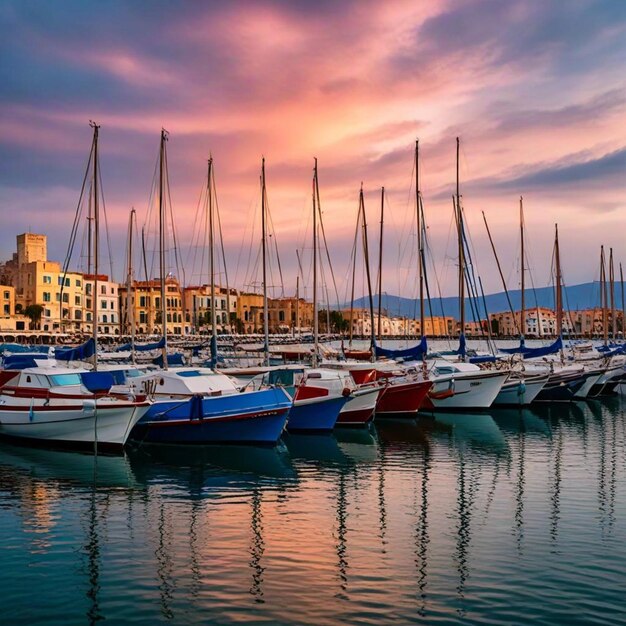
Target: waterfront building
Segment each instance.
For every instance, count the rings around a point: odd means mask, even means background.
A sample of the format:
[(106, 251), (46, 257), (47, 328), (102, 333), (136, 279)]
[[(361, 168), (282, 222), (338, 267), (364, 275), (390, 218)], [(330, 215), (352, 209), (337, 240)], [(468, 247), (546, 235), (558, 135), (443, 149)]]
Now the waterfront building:
[(282, 298), (272, 298), (268, 300), (269, 332), (274, 333), (301, 332), (311, 332), (313, 327), (313, 303), (305, 301), (303, 298), (287, 297)]
[[(527, 338), (554, 337), (556, 334), (556, 315), (553, 310), (545, 307), (533, 307), (525, 310), (525, 326), (526, 330), (525, 335)], [(513, 313), (510, 311), (489, 314), (489, 321), (491, 325), (492, 334), (495, 336), (506, 337), (514, 337), (520, 335), (521, 321), (521, 311), (516, 311)], [(566, 315), (564, 315), (563, 322), (563, 330), (566, 334), (569, 329)]]
[(251, 333), (256, 334), (263, 332), (263, 295), (254, 293), (240, 293), (237, 300), (237, 332), (249, 334)]
[(28, 317), (16, 312), (15, 307), (15, 288), (10, 285), (0, 285), (0, 332), (6, 332), (23, 331), (28, 330), (30, 321)]
[[(209, 284), (200, 286), (191, 286), (184, 288), (183, 293), (186, 324), (189, 328), (191, 333), (210, 333), (212, 328), (211, 311), (211, 288)], [(228, 290), (224, 287), (215, 285), (215, 305), (217, 333), (232, 332), (232, 326), (237, 313), (237, 305), (238, 295), (235, 289)]]
[[(134, 315), (136, 334), (162, 334), (161, 309), (161, 286), (159, 278), (146, 281), (134, 281), (132, 286), (131, 301), (132, 315)], [(181, 335), (188, 332), (190, 327), (184, 323), (183, 299), (181, 287), (177, 279), (172, 276), (168, 276), (165, 282), (167, 315), (166, 324), (168, 334), (175, 335)], [(127, 308), (127, 289), (125, 284), (118, 287), (120, 316), (125, 334), (130, 332), (129, 318)]]
[[(119, 286), (116, 282), (110, 281), (107, 275), (97, 274), (97, 292), (95, 296), (97, 300), (97, 313), (98, 333), (104, 335), (120, 335)], [(93, 304), (95, 280), (95, 275), (84, 274), (84, 294), (83, 298), (84, 306), (84, 332), (89, 333), (93, 332)], [(80, 313), (77, 307), (73, 314), (77, 317)], [(78, 308), (79, 298), (75, 295), (75, 302)]]

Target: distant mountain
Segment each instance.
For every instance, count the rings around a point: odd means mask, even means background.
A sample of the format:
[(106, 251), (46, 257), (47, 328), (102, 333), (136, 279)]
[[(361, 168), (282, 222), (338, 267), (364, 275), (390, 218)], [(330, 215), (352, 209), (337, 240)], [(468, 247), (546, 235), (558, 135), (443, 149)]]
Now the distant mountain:
[[(600, 282), (594, 282), (566, 287), (563, 291), (564, 306), (565, 310), (577, 310), (591, 308), (600, 306)], [(389, 294), (382, 294), (382, 308), (391, 316), (396, 316), (414, 318), (419, 315), (419, 301)], [(544, 287), (533, 290), (526, 289), (526, 307), (531, 308), (535, 306), (554, 308), (554, 289), (550, 287)], [(458, 297), (446, 297), (441, 299), (433, 298), (431, 302), (433, 316), (443, 315), (459, 318)], [(495, 313), (509, 310), (509, 306), (504, 292), (485, 295), (488, 312)], [(509, 291), (512, 307), (518, 311), (521, 307), (521, 290)], [(615, 283), (615, 290), (616, 308), (621, 308), (621, 283)], [(366, 308), (370, 305), (367, 297), (362, 297), (355, 301), (355, 307)], [(468, 298), (466, 299), (466, 315), (468, 320), (473, 320), (472, 309)], [(479, 304), (480, 317), (484, 317), (484, 308), (481, 300)], [(378, 297), (374, 296), (375, 311), (378, 306)], [(428, 302), (426, 304), (426, 315), (429, 316)]]

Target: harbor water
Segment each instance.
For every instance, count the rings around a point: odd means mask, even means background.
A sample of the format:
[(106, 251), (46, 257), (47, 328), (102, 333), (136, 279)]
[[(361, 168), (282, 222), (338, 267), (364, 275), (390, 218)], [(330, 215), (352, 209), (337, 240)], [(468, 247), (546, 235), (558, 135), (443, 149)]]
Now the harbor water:
[(483, 624), (626, 624), (626, 401), (618, 397), (572, 405), (379, 421), (369, 430), (341, 430), (327, 436), (285, 436), (277, 449), (246, 447), (141, 447), (118, 458), (0, 445), (0, 583), (4, 624), (174, 623), (179, 624), (379, 624), (384, 623)]

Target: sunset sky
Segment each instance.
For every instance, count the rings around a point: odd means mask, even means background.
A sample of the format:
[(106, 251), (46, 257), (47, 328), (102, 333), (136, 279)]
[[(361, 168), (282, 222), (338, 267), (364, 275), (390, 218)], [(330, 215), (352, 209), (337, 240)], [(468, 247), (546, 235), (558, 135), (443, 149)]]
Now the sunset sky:
[[(125, 2), (7, 0), (0, 4), (0, 143), (0, 260), (8, 259), (15, 248), (15, 235), (28, 230), (49, 234), (49, 258), (63, 260), (91, 139), (90, 118), (101, 124), (101, 168), (117, 279), (122, 279), (128, 210), (134, 205), (140, 225), (145, 221), (161, 126), (167, 129), (172, 201), (183, 259), (192, 238), (193, 221), (209, 154), (213, 155), (230, 278), (240, 288), (251, 278), (246, 266), (252, 225), (258, 218), (260, 158), (266, 157), (268, 196), (288, 294), (294, 291), (297, 266), (295, 250), (309, 245), (313, 156), (319, 160), (322, 209), (340, 294), (344, 296), (361, 181), (364, 185), (372, 248), (377, 246), (381, 185), (389, 192), (386, 210), (384, 292), (415, 296), (415, 273), (411, 257), (413, 145), (420, 138), (422, 188), (434, 259), (444, 295), (454, 295), (454, 250), (451, 228), (456, 136), (461, 137), (461, 190), (478, 269), (487, 293), (502, 290), (480, 214), (486, 212), (510, 287), (517, 287), (518, 221), (519, 196), (523, 194), (533, 278), (537, 287), (548, 285), (554, 223), (559, 222), (565, 280), (569, 285), (598, 279), (599, 244), (615, 247), (616, 260), (626, 260), (626, 2), (582, 0), (387, 1)], [(256, 225), (253, 254), (260, 236)]]

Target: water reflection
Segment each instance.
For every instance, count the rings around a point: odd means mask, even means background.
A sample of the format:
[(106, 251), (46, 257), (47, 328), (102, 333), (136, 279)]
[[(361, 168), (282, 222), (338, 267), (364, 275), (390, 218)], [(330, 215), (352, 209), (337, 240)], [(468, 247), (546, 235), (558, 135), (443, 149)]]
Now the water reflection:
[[(47, 618), (60, 598), (71, 613), (66, 621), (123, 622), (132, 616), (119, 600), (120, 589), (133, 598), (132, 608), (143, 621), (345, 623), (355, 614), (363, 622), (399, 621), (520, 623), (532, 619), (552, 623), (562, 607), (608, 619), (620, 599), (618, 580), (626, 550), (620, 540), (626, 530), (626, 495), (621, 488), (620, 471), (626, 466), (625, 421), (620, 402), (610, 401), (560, 407), (502, 410), (487, 414), (452, 414), (414, 420), (387, 420), (368, 431), (343, 431), (331, 436), (288, 435), (278, 449), (240, 447), (204, 448), (143, 446), (119, 458), (0, 446), (0, 547), (12, 547), (13, 561), (0, 549), (0, 584), (13, 608), (19, 589), (6, 574), (9, 569), (24, 579), (39, 567), (46, 575), (37, 582), (50, 589), (49, 597), (38, 598)], [(68, 567), (45, 570), (69, 539), (80, 547), (66, 558)], [(594, 569), (585, 569), (589, 554), (594, 554)], [(33, 535), (46, 539), (37, 547)]]
[(263, 530), (261, 504), (261, 492), (257, 487), (252, 491), (251, 506), (251, 529), (250, 566), (252, 570), (252, 582), (250, 591), (256, 602), (260, 603), (264, 602), (263, 597), (263, 576), (264, 568), (261, 564), (262, 559), (265, 549), (265, 545), (263, 539)]

